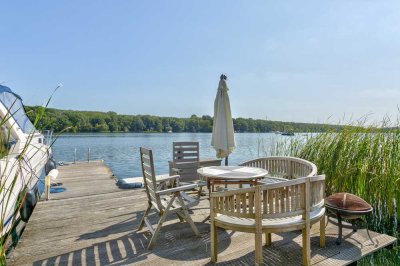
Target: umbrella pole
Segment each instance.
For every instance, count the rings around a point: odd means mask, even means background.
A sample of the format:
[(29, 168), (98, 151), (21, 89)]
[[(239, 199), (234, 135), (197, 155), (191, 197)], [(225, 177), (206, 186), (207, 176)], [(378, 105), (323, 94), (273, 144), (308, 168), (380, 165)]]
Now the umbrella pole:
[(225, 166), (228, 166), (228, 156), (226, 156), (225, 159)]

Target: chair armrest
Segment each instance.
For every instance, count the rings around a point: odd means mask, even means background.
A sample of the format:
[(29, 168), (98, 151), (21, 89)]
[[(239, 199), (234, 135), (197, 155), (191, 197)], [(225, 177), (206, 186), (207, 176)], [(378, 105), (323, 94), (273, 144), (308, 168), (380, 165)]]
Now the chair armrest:
[(257, 181), (259, 182), (256, 183), (261, 184), (273, 184), (283, 182), (289, 181), (289, 179), (282, 178), (278, 177), (267, 177), (265, 178)]
[(171, 175), (173, 176), (165, 175), (159, 175), (155, 177), (157, 178), (156, 179), (157, 183), (169, 181), (177, 179), (179, 179), (179, 175)]
[(183, 171), (181, 169), (175, 168), (171, 168), (171, 171), (176, 173), (177, 174), (181, 173)]
[(172, 192), (178, 192), (182, 191), (191, 190), (199, 186), (196, 184), (188, 184), (190, 185), (185, 185), (177, 187), (171, 188), (172, 189), (167, 189), (156, 192), (156, 194), (162, 195), (174, 193)]
[(203, 186), (207, 186), (207, 182), (203, 180), (199, 180), (194, 184), (197, 184), (197, 186), (202, 187)]

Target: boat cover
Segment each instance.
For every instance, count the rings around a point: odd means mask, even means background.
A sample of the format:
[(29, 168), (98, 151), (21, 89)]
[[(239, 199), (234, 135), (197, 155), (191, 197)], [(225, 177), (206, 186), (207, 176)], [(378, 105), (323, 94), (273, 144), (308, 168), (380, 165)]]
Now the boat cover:
[(25, 112), (21, 97), (17, 94), (13, 92), (10, 88), (2, 85), (0, 85), (0, 101), (7, 109), (23, 132), (27, 134), (32, 133), (36, 130), (35, 129)]

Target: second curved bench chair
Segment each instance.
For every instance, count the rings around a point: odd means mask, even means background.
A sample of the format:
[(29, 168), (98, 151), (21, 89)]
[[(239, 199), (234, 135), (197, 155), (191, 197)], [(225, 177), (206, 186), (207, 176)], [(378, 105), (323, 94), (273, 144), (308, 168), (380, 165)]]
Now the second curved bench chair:
[(267, 157), (259, 158), (244, 162), (239, 165), (242, 166), (255, 167), (262, 168), (268, 170), (270, 176), (277, 177), (281, 177), (289, 179), (294, 179), (300, 177), (314, 176), (317, 175), (317, 168), (315, 164), (306, 160), (299, 158), (295, 157), (283, 156), (273, 156)]
[(253, 187), (227, 191), (211, 193), (211, 262), (217, 262), (217, 227), (223, 228), (229, 230), (253, 233), (255, 234), (255, 261), (257, 265), (263, 264), (262, 245), (262, 235), (265, 234), (265, 245), (268, 246), (271, 242), (271, 233), (285, 232), (289, 231), (302, 230), (303, 265), (310, 265), (311, 261), (310, 248), (310, 228), (312, 224), (320, 222), (320, 246), (325, 247), (325, 209), (324, 204), (325, 178), (324, 174), (319, 176), (305, 177), (273, 184), (259, 185)]

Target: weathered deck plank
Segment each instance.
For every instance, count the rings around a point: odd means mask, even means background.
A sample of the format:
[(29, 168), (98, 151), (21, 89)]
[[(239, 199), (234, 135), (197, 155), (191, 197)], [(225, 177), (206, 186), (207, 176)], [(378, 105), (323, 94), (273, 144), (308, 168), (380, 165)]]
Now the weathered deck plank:
[[(152, 265), (156, 264), (201, 265), (209, 263), (209, 224), (206, 218), (209, 213), (209, 202), (205, 198), (193, 210), (192, 216), (202, 236), (196, 238), (188, 225), (179, 223), (174, 215), (165, 224), (159, 236), (157, 246), (150, 252), (146, 248), (150, 235), (146, 230), (136, 232), (141, 216), (146, 207), (146, 198), (143, 190), (121, 190), (115, 186), (111, 171), (102, 162), (91, 162), (60, 167), (60, 180), (68, 190), (64, 193), (52, 194), (52, 200), (38, 203), (28, 224), (21, 240), (9, 261), (9, 265), (119, 265), (134, 264)], [(312, 264), (317, 265), (345, 265), (394, 242), (396, 238), (371, 232), (372, 237), (380, 244), (376, 247), (371, 245), (364, 229), (354, 233), (348, 229), (344, 229), (345, 238), (341, 246), (337, 246), (335, 242), (337, 227), (329, 223), (327, 230), (327, 247), (323, 249), (319, 248), (318, 227), (312, 228)], [(219, 254), (218, 259), (221, 264), (254, 264), (254, 237), (250, 234), (219, 230)], [(301, 260), (301, 234), (297, 232), (272, 235), (272, 246), (263, 249), (266, 265), (298, 265)]]

